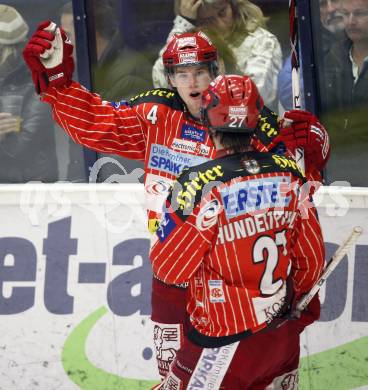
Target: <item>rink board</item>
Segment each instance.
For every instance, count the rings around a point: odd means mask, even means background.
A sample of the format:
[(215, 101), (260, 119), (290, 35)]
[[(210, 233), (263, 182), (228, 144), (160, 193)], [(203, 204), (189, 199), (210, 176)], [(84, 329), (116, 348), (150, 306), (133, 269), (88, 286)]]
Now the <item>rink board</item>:
[[(155, 351), (151, 341), (150, 306), (150, 292), (149, 237), (146, 231), (146, 220), (142, 185), (119, 184), (107, 185), (52, 184), (48, 185), (9, 185), (0, 187), (0, 335), (0, 390), (83, 389), (87, 390), (148, 389), (158, 380), (154, 359)], [(366, 229), (359, 241), (330, 277), (321, 293), (322, 303), (321, 320), (304, 332), (301, 344), (302, 356), (301, 389), (339, 389), (368, 388), (368, 193), (365, 189), (333, 188), (321, 188), (315, 198), (323, 228), (327, 251), (330, 255), (357, 224)]]

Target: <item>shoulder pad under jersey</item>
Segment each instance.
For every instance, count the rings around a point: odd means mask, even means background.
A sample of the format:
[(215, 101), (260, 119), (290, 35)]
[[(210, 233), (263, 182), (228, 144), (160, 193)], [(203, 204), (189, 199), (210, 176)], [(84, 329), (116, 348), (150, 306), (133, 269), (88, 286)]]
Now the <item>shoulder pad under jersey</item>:
[(129, 103), (131, 106), (135, 106), (139, 104), (146, 103), (156, 103), (165, 105), (173, 109), (178, 110), (183, 110), (183, 104), (180, 98), (176, 92), (170, 89), (158, 88), (144, 92), (130, 99)]

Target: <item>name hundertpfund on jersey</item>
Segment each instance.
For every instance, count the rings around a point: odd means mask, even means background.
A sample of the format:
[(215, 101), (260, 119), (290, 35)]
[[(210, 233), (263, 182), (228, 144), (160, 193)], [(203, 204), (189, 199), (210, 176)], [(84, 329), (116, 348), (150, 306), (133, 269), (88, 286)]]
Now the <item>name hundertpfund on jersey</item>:
[(275, 210), (257, 214), (223, 225), (219, 226), (217, 244), (223, 244), (226, 242), (231, 242), (235, 240), (253, 236), (259, 233), (264, 233), (284, 226), (288, 226), (288, 228), (292, 228), (297, 214), (297, 212), (284, 210), (285, 211)]

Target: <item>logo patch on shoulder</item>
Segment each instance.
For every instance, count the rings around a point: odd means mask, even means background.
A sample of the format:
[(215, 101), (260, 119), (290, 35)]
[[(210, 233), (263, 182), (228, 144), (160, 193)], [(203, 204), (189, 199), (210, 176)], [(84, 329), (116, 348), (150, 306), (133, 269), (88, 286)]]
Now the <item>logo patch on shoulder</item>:
[(115, 108), (116, 109), (118, 109), (123, 106), (127, 106), (128, 104), (128, 102), (123, 100), (124, 101), (114, 102), (110, 102), (111, 106)]
[(162, 242), (166, 240), (166, 239), (174, 229), (177, 226), (169, 213), (165, 213), (165, 214), (157, 230), (157, 235), (160, 241)]
[(187, 124), (182, 125), (181, 138), (186, 139), (197, 142), (205, 142), (206, 136), (206, 132), (205, 130), (201, 130)]

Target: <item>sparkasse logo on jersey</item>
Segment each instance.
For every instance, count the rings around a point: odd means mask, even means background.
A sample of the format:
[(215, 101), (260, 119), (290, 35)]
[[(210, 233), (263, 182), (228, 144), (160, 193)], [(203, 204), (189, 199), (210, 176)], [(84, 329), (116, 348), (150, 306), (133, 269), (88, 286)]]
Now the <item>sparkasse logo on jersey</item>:
[(149, 157), (148, 167), (154, 169), (176, 175), (177, 176), (186, 168), (208, 161), (208, 158), (198, 155), (185, 153), (181, 153), (167, 147), (161, 145), (155, 144), (151, 144), (150, 156)]

